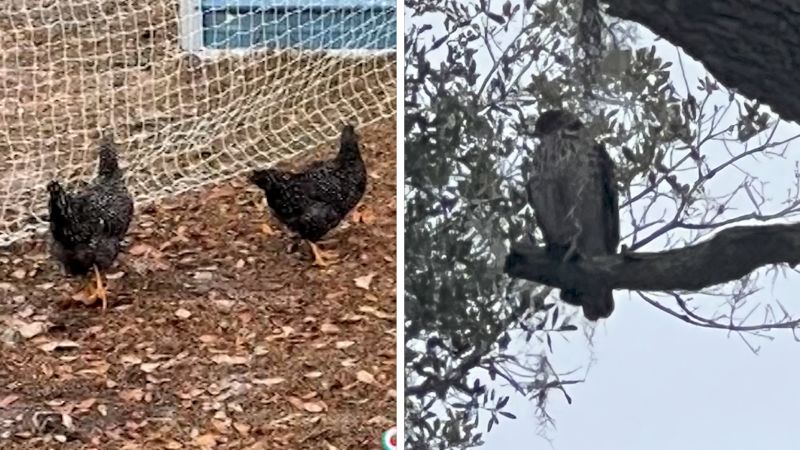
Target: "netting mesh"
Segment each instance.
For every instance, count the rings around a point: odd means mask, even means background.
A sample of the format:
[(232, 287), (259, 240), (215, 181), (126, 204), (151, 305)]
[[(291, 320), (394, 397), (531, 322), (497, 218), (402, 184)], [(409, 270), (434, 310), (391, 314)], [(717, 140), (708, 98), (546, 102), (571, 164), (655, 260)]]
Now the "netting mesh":
[(107, 127), (113, 130), (131, 191), (139, 204), (238, 175), (254, 167), (263, 167), (336, 141), (343, 121), (352, 121), (361, 126), (394, 116), (396, 91), (394, 37), (395, 5), (376, 0), (296, 0), (289, 2), (274, 0), (11, 0), (0, 5), (0, 247), (45, 228), (46, 183), (55, 177), (69, 182), (94, 177), (97, 135)]

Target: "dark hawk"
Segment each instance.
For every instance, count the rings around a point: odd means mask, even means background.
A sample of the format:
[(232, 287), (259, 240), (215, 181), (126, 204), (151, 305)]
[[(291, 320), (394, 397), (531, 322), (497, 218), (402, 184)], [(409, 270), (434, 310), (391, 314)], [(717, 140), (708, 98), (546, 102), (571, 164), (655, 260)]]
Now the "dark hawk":
[[(529, 201), (534, 210), (535, 217), (544, 239), (548, 256), (561, 261), (574, 260), (578, 258), (614, 254), (620, 241), (618, 192), (615, 183), (613, 162), (602, 144), (595, 141), (578, 117), (569, 112), (561, 110), (552, 110), (542, 113), (535, 125), (534, 136), (542, 140), (532, 157), (531, 176), (527, 184)], [(614, 308), (614, 302), (611, 290), (595, 292), (583, 292), (561, 289), (560, 298), (567, 303), (582, 307), (586, 318), (593, 321), (610, 316)]]

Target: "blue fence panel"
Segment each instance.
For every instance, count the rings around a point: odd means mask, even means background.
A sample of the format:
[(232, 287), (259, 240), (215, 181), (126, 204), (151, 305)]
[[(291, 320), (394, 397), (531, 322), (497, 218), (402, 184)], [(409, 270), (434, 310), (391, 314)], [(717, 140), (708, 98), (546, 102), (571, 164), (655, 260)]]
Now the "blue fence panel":
[(396, 3), (384, 0), (202, 0), (204, 47), (222, 49), (255, 47), (317, 49), (364, 49), (375, 50), (396, 48)]

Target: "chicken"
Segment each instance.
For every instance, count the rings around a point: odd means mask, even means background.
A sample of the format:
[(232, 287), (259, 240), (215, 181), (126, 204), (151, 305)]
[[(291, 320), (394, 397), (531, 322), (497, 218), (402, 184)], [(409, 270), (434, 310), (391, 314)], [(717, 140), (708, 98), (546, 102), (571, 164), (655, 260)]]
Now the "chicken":
[(353, 126), (345, 125), (341, 133), (339, 153), (334, 159), (314, 162), (301, 172), (294, 173), (276, 169), (256, 170), (250, 175), (250, 180), (264, 191), (269, 207), (280, 222), (296, 233), (309, 244), (314, 257), (314, 265), (324, 267), (328, 266), (331, 262), (325, 259), (335, 259), (337, 255), (333, 252), (323, 252), (316, 244), (326, 233), (338, 225), (341, 221), (357, 204), (365, 193), (367, 178), (366, 169), (360, 153), (358, 138)]
[(126, 187), (118, 164), (116, 148), (111, 136), (107, 134), (101, 140), (99, 152), (98, 173), (93, 182), (80, 188), (76, 193), (66, 192), (58, 181), (51, 181), (47, 187), (49, 194), (49, 215), (50, 229), (53, 239), (51, 249), (53, 256), (62, 263), (67, 273), (73, 276), (85, 276), (90, 273), (95, 277), (94, 286), (90, 283), (87, 289), (73, 296), (73, 298), (90, 304), (100, 298), (103, 309), (107, 309), (107, 292), (103, 283), (102, 272), (110, 267), (119, 253), (122, 241), (127, 231), (133, 214), (134, 206), (133, 200)]

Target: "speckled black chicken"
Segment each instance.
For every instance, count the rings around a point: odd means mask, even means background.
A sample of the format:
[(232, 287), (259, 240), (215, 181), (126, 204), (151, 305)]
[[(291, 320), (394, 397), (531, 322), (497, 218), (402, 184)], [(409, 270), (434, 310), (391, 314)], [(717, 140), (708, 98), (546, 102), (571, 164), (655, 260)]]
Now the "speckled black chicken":
[(94, 285), (90, 284), (72, 298), (89, 303), (101, 299), (103, 309), (107, 308), (107, 295), (101, 273), (110, 267), (119, 253), (122, 241), (128, 229), (133, 213), (134, 206), (133, 200), (124, 183), (121, 170), (118, 165), (116, 148), (111, 135), (107, 134), (101, 139), (99, 152), (98, 173), (93, 182), (72, 193), (66, 191), (58, 181), (51, 181), (48, 185), (49, 197), (49, 214), (50, 228), (53, 240), (51, 250), (56, 259), (60, 261), (69, 275), (78, 276), (85, 276), (92, 272), (95, 278)]
[(341, 133), (339, 153), (334, 159), (314, 162), (303, 171), (295, 173), (275, 169), (255, 170), (249, 179), (263, 190), (270, 208), (279, 221), (308, 242), (314, 257), (314, 264), (323, 267), (330, 265), (330, 260), (336, 257), (335, 252), (323, 252), (316, 244), (326, 233), (338, 225), (345, 216), (355, 207), (362, 197), (366, 189), (367, 175), (365, 166), (361, 156), (357, 135), (352, 125), (345, 125)]

